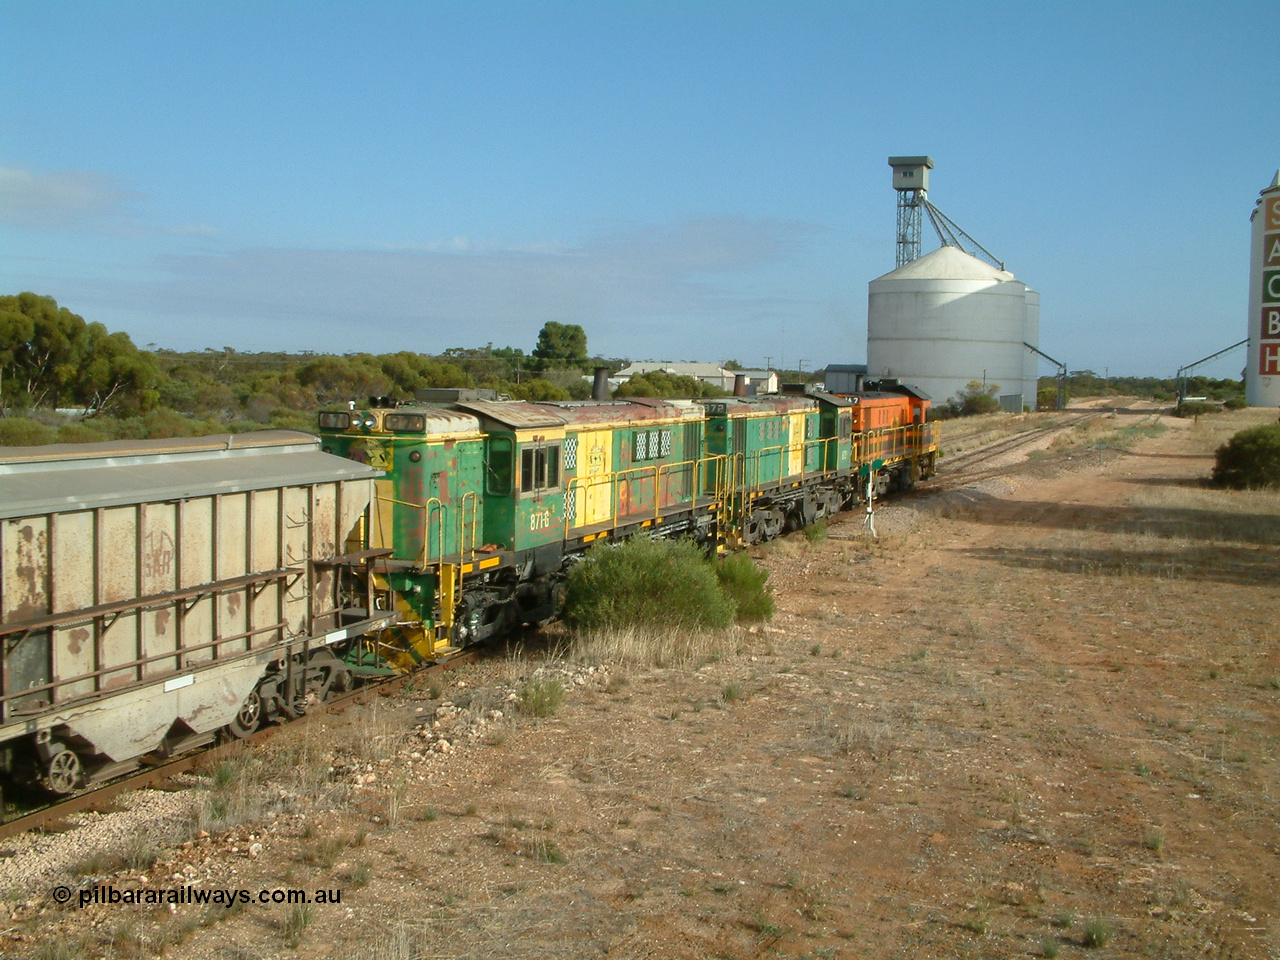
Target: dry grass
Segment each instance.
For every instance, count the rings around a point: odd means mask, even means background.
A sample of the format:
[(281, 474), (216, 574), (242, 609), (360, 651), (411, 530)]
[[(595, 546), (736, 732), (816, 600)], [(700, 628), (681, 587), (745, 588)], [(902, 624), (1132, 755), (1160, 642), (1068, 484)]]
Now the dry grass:
[(1041, 412), (1017, 415), (999, 412), (983, 415), (950, 419), (939, 422), (942, 444), (947, 453), (954, 455), (969, 449), (1049, 424), (1062, 416), (1055, 412)]
[(660, 631), (633, 627), (584, 633), (574, 639), (571, 652), (574, 659), (584, 662), (618, 663), (636, 666), (677, 667), (701, 664), (732, 652), (738, 644), (737, 632), (732, 630), (703, 632), (682, 630)]
[(1129, 498), (1129, 504), (1139, 509), (1137, 523), (1168, 536), (1222, 543), (1274, 544), (1280, 541), (1280, 491), (1221, 490), (1213, 488), (1160, 486), (1142, 489)]
[(1105, 414), (1099, 414), (1056, 436), (1047, 449), (1048, 453), (1061, 454), (1103, 447), (1113, 450), (1129, 449), (1141, 440), (1160, 435), (1168, 429), (1161, 417), (1155, 414), (1145, 417), (1115, 417)]
[(874, 760), (882, 759), (892, 748), (892, 729), (888, 723), (868, 721), (862, 718), (843, 716), (832, 709), (823, 717), (818, 726), (818, 732), (829, 740), (837, 752), (851, 755), (864, 753)]
[(356, 730), (351, 742), (354, 746), (357, 759), (366, 763), (376, 763), (393, 758), (398, 751), (400, 744), (401, 732), (381, 708), (376, 697), (369, 705), (361, 707), (355, 723)]
[(1188, 438), (1203, 449), (1210, 453), (1236, 433), (1247, 428), (1276, 422), (1276, 414), (1273, 408), (1248, 408), (1243, 410), (1222, 412), (1200, 417), (1192, 422), (1186, 430)]
[(424, 933), (426, 923), (414, 924), (401, 922), (393, 925), (372, 942), (365, 942), (357, 949), (344, 951), (337, 955), (341, 960), (414, 960), (425, 955), (423, 945), (426, 939)]
[(263, 787), (264, 767), (256, 753), (244, 753), (217, 765), (213, 770), (208, 792), (201, 796), (193, 813), (190, 829), (193, 834), (202, 831), (212, 834), (223, 832), (242, 823), (256, 820), (265, 815), (268, 805)]

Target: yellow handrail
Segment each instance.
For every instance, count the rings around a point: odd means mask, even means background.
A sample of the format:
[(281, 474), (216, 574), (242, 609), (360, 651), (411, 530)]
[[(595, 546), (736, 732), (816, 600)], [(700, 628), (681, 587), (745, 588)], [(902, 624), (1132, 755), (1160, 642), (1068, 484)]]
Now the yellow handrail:
[[(475, 491), (467, 491), (462, 496), (459, 505), (459, 521), (458, 536), (459, 556), (465, 562), (469, 559), (473, 560), (476, 554), (477, 536), (477, 521), (479, 498)], [(466, 530), (467, 510), (468, 502), (470, 506), (471, 535), (469, 547), (470, 551), (470, 558), (466, 556), (468, 545), (466, 541)]]
[[(706, 471), (712, 463), (726, 459), (724, 455), (717, 454), (711, 456), (668, 463), (662, 462), (631, 467), (625, 470), (604, 472), (584, 477), (569, 478), (566, 494), (575, 489), (584, 494), (598, 486), (609, 485), (611, 495), (610, 524), (612, 529), (616, 531), (620, 517), (621, 486), (645, 479), (643, 475), (651, 473), (654, 481), (654, 520), (659, 519), (661, 515), (662, 474), (666, 472), (669, 480), (672, 470), (692, 468), (691, 489), (691, 506), (696, 507), (700, 482)], [(574, 519), (566, 509), (564, 523), (566, 539)], [(578, 509), (575, 502), (575, 517)]]
[[(436, 555), (436, 563), (442, 562), (443, 548), (444, 515), (447, 509), (440, 499), (432, 496), (420, 504), (385, 496), (377, 496), (378, 502), (404, 506), (423, 512), (423, 548), (418, 570), (425, 571), (430, 564), (430, 549), (432, 517), (436, 519), (437, 548)], [(394, 514), (391, 522), (394, 526)]]
[[(777, 482), (789, 476), (799, 476), (802, 480), (812, 474), (824, 475), (830, 473), (825, 466), (825, 451), (820, 450), (820, 466), (815, 470), (809, 470), (807, 466), (807, 451), (815, 447), (820, 448), (835, 441), (839, 438), (817, 438), (790, 444), (783, 444), (762, 448), (748, 455), (744, 453), (735, 455), (743, 459), (744, 464), (742, 489), (757, 492), (765, 488), (762, 476), (765, 456), (775, 454), (779, 457)], [(783, 453), (800, 452), (800, 469), (798, 475), (784, 472)]]

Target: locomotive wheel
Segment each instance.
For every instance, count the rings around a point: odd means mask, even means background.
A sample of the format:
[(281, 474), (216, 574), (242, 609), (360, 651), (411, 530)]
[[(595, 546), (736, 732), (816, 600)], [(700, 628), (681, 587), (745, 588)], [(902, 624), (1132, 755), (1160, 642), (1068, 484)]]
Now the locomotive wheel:
[(45, 784), (50, 791), (59, 795), (71, 794), (79, 785), (83, 775), (83, 770), (78, 755), (72, 750), (65, 748), (52, 756), (47, 763)]
[(241, 706), (236, 716), (225, 728), (230, 735), (238, 739), (245, 739), (252, 735), (259, 727), (262, 717), (262, 701), (256, 689), (249, 694)]

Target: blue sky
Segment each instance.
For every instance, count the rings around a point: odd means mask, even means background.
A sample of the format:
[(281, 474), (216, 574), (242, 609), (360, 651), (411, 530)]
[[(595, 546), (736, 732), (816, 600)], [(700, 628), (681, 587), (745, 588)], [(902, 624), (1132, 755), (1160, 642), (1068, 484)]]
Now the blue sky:
[[(1076, 368), (1159, 376), (1246, 336), (1250, 209), (1280, 165), (1272, 2), (1204, 3), (518, 2), (78, 2), (0, 0), (0, 294), (32, 289), (147, 346), (377, 352), (507, 344), (530, 349), (546, 320), (583, 324), (593, 352), (618, 357), (823, 363), (865, 359), (867, 282), (894, 267), (894, 201), (887, 156), (929, 153), (935, 161), (929, 198), (1041, 294), (1041, 347)], [(1206, 370), (1236, 376), (1243, 351)]]

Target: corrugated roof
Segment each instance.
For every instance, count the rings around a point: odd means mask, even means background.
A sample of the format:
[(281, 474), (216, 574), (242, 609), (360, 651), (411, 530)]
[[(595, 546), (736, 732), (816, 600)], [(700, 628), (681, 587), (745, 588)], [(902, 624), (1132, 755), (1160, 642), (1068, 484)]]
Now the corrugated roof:
[(724, 376), (726, 372), (721, 364), (709, 362), (642, 361), (637, 361), (628, 365), (614, 375), (623, 378), (651, 372), (660, 371), (679, 376), (689, 376), (697, 378), (710, 377), (716, 378)]
[(623, 400), (549, 403), (545, 406), (554, 406), (566, 419), (566, 423), (580, 424), (584, 423), (601, 424), (680, 418), (689, 415), (687, 408), (662, 399), (648, 398), (631, 398)]
[(375, 478), (382, 473), (367, 466), (319, 451), (319, 439), (290, 431), (265, 431), (253, 434), (155, 441), (124, 441), (31, 448), (6, 448), (0, 455), (0, 519), (267, 489), (280, 486)]
[(753, 398), (717, 398), (700, 401), (710, 412), (723, 407), (725, 416), (736, 417), (804, 411), (817, 408), (816, 401), (806, 397), (770, 394)]
[(988, 280), (1001, 282), (1016, 281), (1016, 277), (1011, 273), (997, 268), (953, 246), (943, 246), (872, 281), (949, 279), (960, 280)]
[(807, 395), (838, 407), (844, 407), (856, 405), (857, 401), (847, 396), (830, 393), (823, 390), (813, 389)]
[(466, 410), (516, 429), (563, 426), (566, 420), (562, 413), (546, 406), (525, 401), (476, 401), (456, 404), (461, 409)]

